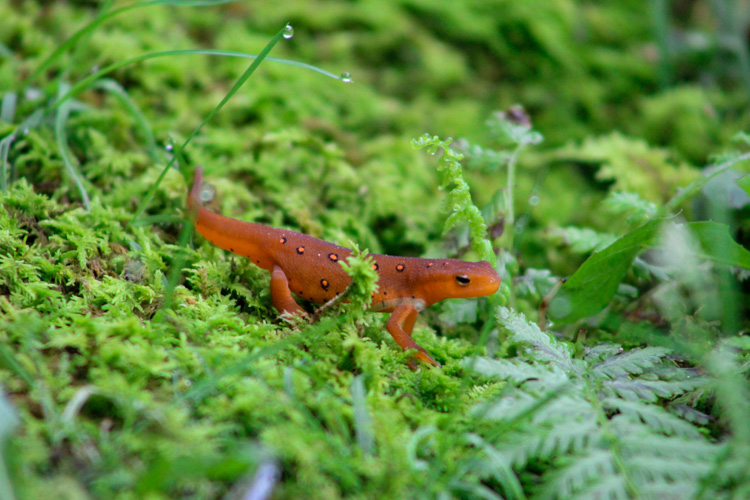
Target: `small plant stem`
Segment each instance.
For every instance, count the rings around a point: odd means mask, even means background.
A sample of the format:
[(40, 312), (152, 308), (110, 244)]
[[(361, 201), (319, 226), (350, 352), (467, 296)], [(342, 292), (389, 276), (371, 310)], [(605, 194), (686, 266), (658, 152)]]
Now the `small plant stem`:
[(705, 185), (714, 178), (742, 161), (750, 160), (750, 153), (746, 153), (727, 161), (715, 167), (711, 174), (707, 176), (698, 178), (683, 189), (668, 202), (664, 206), (659, 212), (657, 218), (661, 218), (670, 216), (674, 210), (678, 207), (685, 201), (699, 191)]
[(507, 244), (507, 249), (511, 251), (514, 244), (514, 226), (515, 222), (514, 203), (514, 192), (513, 188), (515, 180), (515, 169), (518, 156), (524, 145), (519, 144), (514, 150), (508, 161), (507, 183), (506, 192), (506, 217), (505, 232), (507, 236), (506, 240)]

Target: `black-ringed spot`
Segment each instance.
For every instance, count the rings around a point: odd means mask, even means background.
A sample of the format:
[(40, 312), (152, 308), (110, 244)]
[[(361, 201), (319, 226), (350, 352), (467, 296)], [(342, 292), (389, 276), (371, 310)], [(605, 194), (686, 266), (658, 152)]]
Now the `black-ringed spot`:
[(337, 262), (339, 259), (338, 255), (335, 253), (330, 253), (329, 255), (328, 253), (328, 258), (333, 262)]
[(405, 268), (404, 264), (398, 264), (396, 267), (397, 272), (402, 272), (406, 269)]
[(304, 254), (305, 250), (305, 247), (303, 246), (299, 246), (301, 247), (297, 247), (296, 252), (299, 254)]
[(279, 240), (279, 241), (281, 244), (285, 244), (287, 242), (287, 238), (284, 236), (282, 236)]
[(376, 263), (375, 262), (372, 266), (372, 269), (376, 271), (379, 269), (379, 265)]
[(428, 263), (426, 267), (429, 268), (433, 267), (434, 265), (435, 264), (431, 262), (429, 263)]
[(327, 291), (330, 285), (328, 281), (329, 280), (323, 279), (320, 280), (321, 287), (322, 287), (324, 291)]

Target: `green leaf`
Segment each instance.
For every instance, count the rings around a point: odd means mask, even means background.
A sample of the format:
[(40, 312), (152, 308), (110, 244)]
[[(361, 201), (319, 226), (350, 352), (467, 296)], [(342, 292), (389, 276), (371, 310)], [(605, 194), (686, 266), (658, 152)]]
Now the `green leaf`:
[[(653, 245), (659, 233), (661, 221), (656, 219), (623, 236), (605, 249), (592, 255), (562, 287), (550, 304), (549, 315), (559, 322), (568, 323), (596, 314), (609, 304), (635, 257), (645, 249)], [(700, 257), (719, 263), (746, 269), (750, 269), (750, 252), (732, 239), (728, 226), (712, 222), (695, 222), (686, 224), (700, 244), (702, 251)]]
[(735, 180), (735, 183), (741, 188), (749, 195), (750, 195), (750, 175), (745, 175)]
[(695, 222), (687, 225), (698, 240), (703, 251), (699, 256), (715, 262), (745, 269), (750, 269), (750, 251), (734, 241), (729, 232), (729, 226), (713, 222)]
[(654, 220), (621, 237), (605, 249), (592, 255), (584, 263), (562, 287), (551, 303), (549, 313), (556, 321), (566, 323), (597, 314), (608, 304), (616, 292), (620, 283), (637, 255), (653, 243), (659, 232), (661, 220)]

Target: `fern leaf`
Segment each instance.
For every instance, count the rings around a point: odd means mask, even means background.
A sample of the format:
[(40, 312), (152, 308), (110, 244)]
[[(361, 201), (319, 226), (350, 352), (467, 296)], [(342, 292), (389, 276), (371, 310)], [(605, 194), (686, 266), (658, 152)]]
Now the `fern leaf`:
[(645, 483), (638, 488), (643, 498), (663, 500), (683, 500), (689, 498), (694, 498), (696, 491), (695, 485), (689, 482), (671, 482), (658, 480)]
[(601, 480), (594, 483), (589, 487), (575, 494), (576, 500), (600, 500), (604, 499), (615, 500), (627, 500), (630, 498), (627, 492), (626, 486), (624, 478), (620, 475), (613, 474), (613, 475), (604, 476)]
[(632, 379), (621, 378), (616, 380), (604, 381), (603, 386), (615, 394), (626, 400), (634, 401), (641, 400), (649, 402), (656, 402), (658, 398), (671, 398), (677, 395), (682, 394), (703, 384), (702, 380), (698, 378), (675, 381), (655, 380), (647, 380), (642, 378)]
[(574, 498), (577, 492), (599, 480), (603, 476), (611, 476), (615, 474), (615, 465), (610, 451), (602, 449), (595, 449), (582, 456), (576, 456), (569, 458), (569, 462), (565, 465), (544, 475), (543, 482), (545, 486), (537, 497), (541, 500), (550, 500)]
[(624, 349), (620, 346), (616, 344), (604, 343), (591, 347), (586, 346), (584, 351), (585, 353), (585, 361), (593, 363), (600, 363), (613, 356), (623, 353)]
[(537, 447), (535, 455), (542, 460), (548, 460), (557, 455), (566, 454), (577, 454), (584, 450), (591, 442), (597, 440), (597, 427), (594, 419), (583, 419), (579, 421), (572, 421), (565, 424), (553, 426), (546, 434), (542, 436)]
[(678, 481), (705, 476), (711, 469), (711, 464), (706, 461), (690, 461), (678, 458), (653, 457), (640, 456), (629, 459), (627, 462), (628, 469), (637, 483), (645, 483), (665, 480)]
[(499, 307), (497, 311), (497, 320), (511, 335), (513, 342), (530, 343), (534, 351), (534, 358), (541, 361), (546, 361), (555, 364), (564, 370), (569, 371), (574, 370), (574, 365), (568, 346), (556, 340), (548, 334), (541, 331), (537, 325), (528, 321), (522, 313), (515, 312), (505, 307)]
[(603, 203), (614, 215), (629, 215), (628, 221), (632, 223), (639, 223), (657, 216), (658, 209), (655, 203), (644, 199), (634, 192), (628, 192), (616, 191), (609, 194)]
[(572, 421), (566, 424), (553, 425), (536, 423), (530, 426), (525, 426), (517, 431), (504, 436), (504, 440), (500, 450), (505, 457), (512, 462), (514, 467), (524, 467), (531, 459), (547, 461), (553, 459), (558, 456), (570, 454), (584, 454), (588, 447), (599, 441), (598, 430), (595, 420), (584, 419), (577, 421)]
[(606, 377), (612, 379), (626, 376), (632, 374), (640, 374), (655, 367), (669, 352), (667, 349), (659, 347), (647, 347), (642, 349), (635, 349), (610, 357), (594, 368), (594, 374), (601, 377)]
[(680, 436), (696, 439), (701, 436), (697, 428), (673, 415), (662, 408), (658, 406), (635, 401), (629, 401), (612, 398), (605, 400), (604, 405), (616, 409), (621, 413), (612, 419), (613, 422), (616, 426), (622, 418), (626, 419), (630, 422), (643, 423), (654, 432)]
[(657, 457), (678, 458), (688, 461), (701, 461), (712, 460), (723, 449), (723, 445), (714, 444), (702, 438), (681, 437), (658, 435), (652, 433), (642, 432), (634, 425), (627, 429), (619, 429), (628, 433), (627, 439), (622, 440), (620, 449), (625, 458), (646, 454)]
[(485, 357), (477, 357), (466, 362), (465, 365), (480, 374), (490, 377), (511, 381), (517, 384), (522, 383), (530, 379), (538, 379), (540, 376), (540, 371), (547, 371), (547, 370), (520, 360), (505, 360), (507, 359), (496, 360)]
[(570, 248), (571, 252), (578, 254), (587, 254), (605, 248), (614, 242), (617, 238), (614, 234), (598, 232), (590, 228), (580, 228), (573, 226), (568, 227), (558, 228), (550, 230), (550, 238), (556, 243), (565, 245)]

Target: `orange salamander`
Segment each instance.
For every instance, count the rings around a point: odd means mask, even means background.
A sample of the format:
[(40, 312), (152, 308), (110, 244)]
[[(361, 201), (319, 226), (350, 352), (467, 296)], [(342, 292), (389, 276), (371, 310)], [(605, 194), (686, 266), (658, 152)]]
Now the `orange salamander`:
[[(200, 201), (203, 179), (202, 171), (199, 167), (195, 172), (194, 183), (188, 199), (188, 209), (196, 230), (213, 244), (238, 255), (251, 259), (255, 264), (271, 273), (270, 289), (273, 305), (282, 313), (306, 315), (305, 310), (292, 298), (292, 293), (314, 303), (322, 304), (345, 292), (351, 278), (339, 264), (351, 254), (351, 250), (301, 233), (237, 220), (220, 215), (203, 207)], [(497, 292), (500, 282), (498, 274), (487, 261), (471, 262), (454, 259), (432, 259), (371, 254), (375, 262), (373, 266), (379, 276), (379, 289), (373, 296), (370, 310), (391, 313), (385, 328), (401, 348), (415, 350), (416, 358), (431, 365), (441, 366), (412, 339), (411, 335), (418, 313), (431, 305), (448, 298), (465, 298), (489, 295)]]

